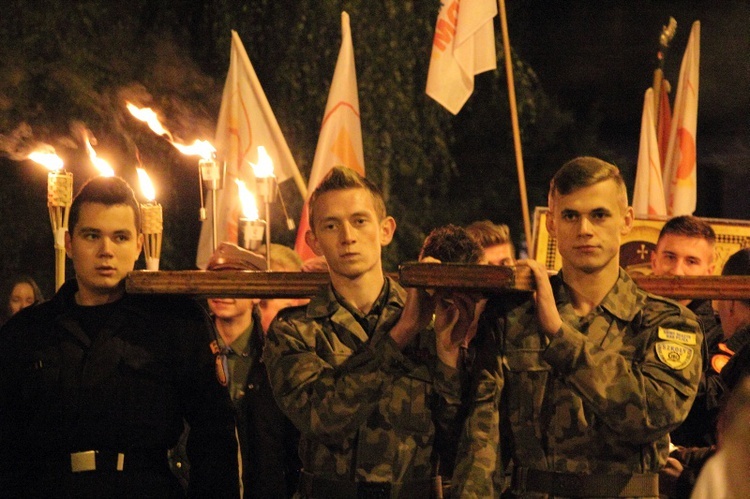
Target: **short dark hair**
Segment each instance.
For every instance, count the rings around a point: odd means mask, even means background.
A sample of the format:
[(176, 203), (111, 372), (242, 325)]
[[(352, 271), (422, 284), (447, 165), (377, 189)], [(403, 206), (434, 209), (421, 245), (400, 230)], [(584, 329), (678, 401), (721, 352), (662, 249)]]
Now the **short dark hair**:
[[(750, 275), (750, 248), (744, 248), (739, 250), (730, 256), (723, 265), (721, 275), (724, 276), (745, 276)], [(750, 306), (750, 299), (740, 300), (749, 306)]]
[(425, 240), (420, 253), (420, 257), (430, 256), (439, 260), (445, 263), (462, 263), (469, 264), (478, 263), (483, 254), (483, 250), (479, 243), (470, 236), (466, 229), (455, 225), (450, 224), (432, 230)]
[(722, 275), (728, 276), (731, 275), (735, 275), (739, 276), (750, 275), (750, 248), (743, 248), (731, 255), (726, 261), (722, 269)]
[(669, 234), (704, 239), (713, 246), (716, 240), (716, 235), (714, 229), (706, 222), (694, 216), (688, 215), (684, 215), (674, 217), (668, 220), (663, 226), (658, 237), (657, 244), (664, 236)]
[(474, 221), (465, 228), (468, 233), (482, 248), (504, 244), (509, 244), (513, 254), (516, 252), (510, 234), (509, 227), (505, 224), (496, 224), (489, 220)]
[(314, 221), (315, 202), (325, 193), (334, 191), (361, 188), (367, 190), (372, 196), (375, 210), (379, 220), (383, 220), (386, 216), (386, 210), (383, 196), (379, 188), (374, 184), (354, 171), (344, 166), (335, 166), (329, 172), (321, 181), (310, 196), (308, 204), (309, 216), (309, 224), (312, 231), (315, 232)]
[(550, 183), (549, 194), (550, 198), (556, 193), (566, 195), (582, 188), (591, 186), (607, 180), (614, 180), (627, 207), (627, 189), (619, 169), (614, 165), (598, 158), (587, 156), (582, 156), (573, 159), (564, 164), (553, 177)]
[(140, 217), (140, 209), (139, 204), (132, 189), (126, 181), (120, 177), (112, 177), (98, 176), (92, 178), (85, 183), (73, 199), (69, 215), (69, 232), (72, 234), (80, 216), (81, 206), (86, 203), (99, 203), (107, 206), (120, 205), (125, 205), (131, 207), (134, 213), (134, 218), (137, 232), (141, 232)]

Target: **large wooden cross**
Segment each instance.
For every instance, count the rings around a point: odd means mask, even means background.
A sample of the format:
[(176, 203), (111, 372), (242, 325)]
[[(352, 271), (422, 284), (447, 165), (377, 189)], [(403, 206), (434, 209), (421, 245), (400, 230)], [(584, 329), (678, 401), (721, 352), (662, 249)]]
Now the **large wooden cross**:
[[(270, 271), (223, 271), (133, 271), (126, 277), (126, 288), (129, 293), (185, 294), (204, 297), (213, 296), (267, 298), (311, 297), (330, 281), (327, 273), (280, 272)], [(391, 275), (406, 287), (468, 289), (496, 293), (532, 293), (535, 286), (529, 266), (520, 265), (510, 267), (460, 264), (435, 264), (411, 262), (401, 265), (398, 274)], [(750, 299), (750, 276), (705, 276), (697, 277), (645, 276), (636, 275), (632, 277), (640, 287), (655, 294), (677, 299)]]

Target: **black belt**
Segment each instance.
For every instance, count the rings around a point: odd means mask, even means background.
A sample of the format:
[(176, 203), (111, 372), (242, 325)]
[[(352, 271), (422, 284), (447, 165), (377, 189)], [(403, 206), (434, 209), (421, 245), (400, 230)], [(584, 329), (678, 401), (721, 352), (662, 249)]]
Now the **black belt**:
[(429, 499), (435, 479), (428, 479), (403, 482), (379, 482), (334, 480), (321, 477), (302, 471), (300, 477), (298, 491), (305, 497), (310, 498), (333, 499), (387, 499), (400, 498)]
[(111, 451), (101, 451), (90, 450), (70, 453), (70, 470), (75, 473), (79, 472), (100, 471), (119, 471), (139, 469), (143, 470), (148, 469), (157, 470), (168, 469), (167, 452), (166, 450), (153, 451), (135, 450), (123, 453), (119, 453)]
[(516, 467), (513, 474), (512, 489), (513, 493), (538, 492), (557, 496), (576, 497), (659, 497), (658, 475), (653, 473), (642, 474), (638, 473), (626, 474), (619, 473), (605, 474), (589, 474), (556, 472)]

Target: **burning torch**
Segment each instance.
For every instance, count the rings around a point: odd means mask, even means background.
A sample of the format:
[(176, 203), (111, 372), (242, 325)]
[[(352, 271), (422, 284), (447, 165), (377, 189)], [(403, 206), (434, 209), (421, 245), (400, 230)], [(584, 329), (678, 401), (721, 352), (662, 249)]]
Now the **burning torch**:
[(162, 206), (155, 201), (155, 189), (145, 169), (141, 168), (136, 168), (142, 193), (147, 202), (140, 204), (141, 218), (141, 231), (144, 237), (146, 268), (153, 271), (159, 270), (159, 264), (162, 244), (163, 224), (163, 219)]

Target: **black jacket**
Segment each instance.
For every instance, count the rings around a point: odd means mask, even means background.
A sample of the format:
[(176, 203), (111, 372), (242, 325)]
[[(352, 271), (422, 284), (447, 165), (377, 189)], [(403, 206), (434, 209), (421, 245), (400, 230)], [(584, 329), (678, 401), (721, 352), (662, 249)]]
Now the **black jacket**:
[[(126, 295), (117, 302), (100, 307), (81, 307), (75, 304), (76, 281), (68, 281), (50, 301), (18, 312), (0, 331), (0, 494), (12, 496), (173, 496), (181, 491), (167, 467), (166, 451), (175, 445), (183, 429), (183, 417), (193, 429), (186, 448), (192, 464), (191, 496), (236, 497), (239, 493), (234, 423), (228, 394), (215, 378), (214, 360), (208, 347), (211, 328), (206, 315), (194, 300), (180, 296)], [(125, 471), (71, 473), (70, 453), (92, 450), (125, 454)]]

